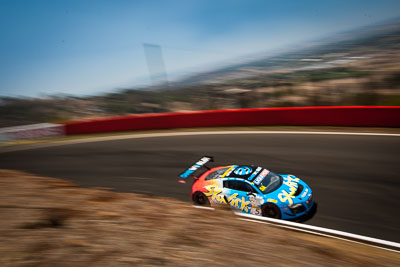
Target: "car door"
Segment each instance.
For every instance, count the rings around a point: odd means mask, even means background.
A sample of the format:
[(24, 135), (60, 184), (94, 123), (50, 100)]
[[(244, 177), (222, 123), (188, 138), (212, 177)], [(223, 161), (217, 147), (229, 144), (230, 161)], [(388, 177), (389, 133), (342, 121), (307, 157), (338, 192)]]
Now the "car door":
[(245, 213), (251, 213), (252, 205), (250, 200), (250, 196), (253, 197), (256, 193), (255, 189), (248, 183), (244, 182), (246, 181), (239, 180), (230, 179), (223, 181), (223, 193), (228, 204), (235, 209), (239, 210)]

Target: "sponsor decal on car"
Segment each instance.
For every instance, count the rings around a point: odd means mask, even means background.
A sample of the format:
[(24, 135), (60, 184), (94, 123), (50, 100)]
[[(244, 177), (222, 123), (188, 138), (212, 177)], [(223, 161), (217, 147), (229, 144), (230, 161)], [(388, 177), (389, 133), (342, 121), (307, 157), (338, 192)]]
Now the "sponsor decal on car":
[(211, 201), (214, 203), (226, 203), (226, 202), (222, 194), (222, 188), (220, 188), (216, 185), (211, 185), (204, 187), (206, 188), (208, 192), (205, 193), (206, 196), (211, 197)]
[[(227, 199), (228, 203), (232, 206), (243, 211), (248, 212), (251, 208), (251, 206), (250, 201), (246, 200), (246, 198), (242, 196), (241, 198), (238, 198), (238, 193), (234, 193), (228, 198)], [(204, 187), (206, 188), (208, 192), (204, 192), (206, 196), (211, 197), (211, 203), (221, 203), (225, 204), (227, 203), (222, 193), (222, 189), (220, 188), (216, 185), (211, 185)]]
[(299, 178), (292, 176), (287, 176), (289, 177), (285, 177), (283, 183), (288, 186), (289, 186), (291, 191), (293, 190), (296, 191), (298, 186)]
[(289, 192), (285, 191), (287, 190), (282, 190), (281, 193), (278, 194), (278, 198), (283, 202), (288, 202), (290, 206), (291, 205), (293, 204), (293, 198), (295, 197), (294, 195), (298, 187), (299, 178), (293, 176), (289, 176), (284, 178), (283, 184), (287, 185), (289, 188)]
[(207, 156), (203, 157), (200, 160), (194, 164), (183, 173), (179, 175), (181, 176), (179, 177), (186, 178), (187, 178), (192, 174), (198, 169), (207, 163), (207, 162), (212, 161), (212, 158), (210, 157), (205, 157)]
[(270, 171), (266, 169), (264, 169), (257, 177), (254, 181), (254, 184), (259, 185), (262, 181), (269, 173)]
[(246, 200), (245, 197), (237, 198), (237, 193), (234, 193), (228, 200), (231, 206), (235, 207), (243, 211), (248, 212), (251, 207), (250, 205), (250, 201)]
[(252, 181), (258, 174), (262, 169), (262, 167), (257, 167), (256, 169), (248, 179), (250, 181)]
[(233, 165), (235, 166), (232, 166), (221, 176), (222, 178), (230, 175), (232, 172), (237, 166), (238, 165)]
[(283, 202), (287, 202), (286, 201), (291, 205), (293, 204), (293, 200), (291, 200), (295, 197), (292, 194), (287, 192), (286, 190), (282, 190), (282, 192), (278, 194), (278, 198)]

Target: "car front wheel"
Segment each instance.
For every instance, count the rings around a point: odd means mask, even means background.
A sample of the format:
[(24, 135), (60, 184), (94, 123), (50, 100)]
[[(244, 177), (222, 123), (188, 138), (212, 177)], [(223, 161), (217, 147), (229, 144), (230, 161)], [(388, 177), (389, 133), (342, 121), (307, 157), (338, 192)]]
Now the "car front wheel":
[(282, 218), (281, 217), (281, 213), (279, 208), (275, 205), (271, 203), (266, 203), (262, 208), (262, 216), (267, 217), (278, 219)]

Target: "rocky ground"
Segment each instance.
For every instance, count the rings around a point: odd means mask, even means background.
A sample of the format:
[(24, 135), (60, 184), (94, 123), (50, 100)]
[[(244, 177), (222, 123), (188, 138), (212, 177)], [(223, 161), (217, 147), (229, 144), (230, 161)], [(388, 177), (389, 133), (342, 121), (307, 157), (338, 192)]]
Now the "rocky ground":
[(84, 189), (60, 179), (44, 178), (20, 172), (0, 170), (0, 266), (150, 266), (157, 265), (180, 266), (318, 266), (400, 266), (400, 254), (364, 245), (281, 229), (273, 226), (238, 220), (230, 211), (220, 208), (215, 211), (194, 209), (189, 204), (170, 199), (134, 194), (115, 193), (106, 189)]

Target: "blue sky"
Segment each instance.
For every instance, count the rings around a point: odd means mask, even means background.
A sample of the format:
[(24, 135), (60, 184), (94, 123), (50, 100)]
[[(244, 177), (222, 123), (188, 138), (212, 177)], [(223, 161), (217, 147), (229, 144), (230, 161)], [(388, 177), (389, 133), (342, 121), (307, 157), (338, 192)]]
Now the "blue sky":
[(338, 0), (334, 1), (280, 0), (241, 1), (229, 0), (189, 0), (173, 1), (107, 0), (0, 0), (0, 96), (43, 96), (49, 94), (67, 94), (86, 95), (134, 86), (149, 82), (149, 76), (142, 43), (159, 44), (163, 50), (165, 65), (168, 73), (188, 73), (201, 67), (213, 66), (222, 62), (228, 63), (241, 56), (262, 51), (267, 51), (298, 44), (305, 41), (400, 16), (400, 1), (378, 0)]

